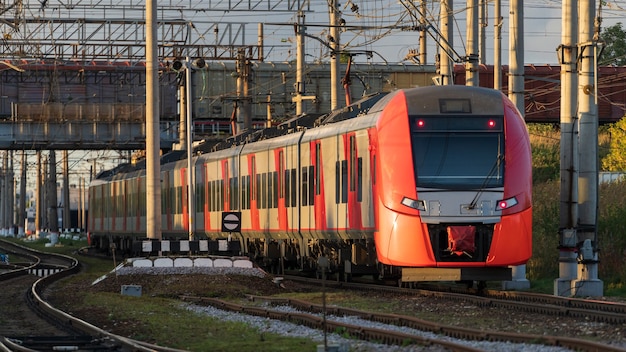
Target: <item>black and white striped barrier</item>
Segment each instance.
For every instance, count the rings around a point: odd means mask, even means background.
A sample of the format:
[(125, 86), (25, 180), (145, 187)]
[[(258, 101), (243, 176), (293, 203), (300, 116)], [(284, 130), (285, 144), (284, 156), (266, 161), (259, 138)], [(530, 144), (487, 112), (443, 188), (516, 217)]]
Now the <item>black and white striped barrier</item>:
[(241, 250), (241, 246), (239, 241), (231, 241), (225, 239), (221, 240), (197, 240), (193, 241), (185, 240), (160, 240), (162, 241), (150, 240), (139, 241), (133, 243), (133, 251), (137, 253), (141, 252), (146, 253), (160, 252), (171, 253), (189, 252), (202, 253), (239, 253)]

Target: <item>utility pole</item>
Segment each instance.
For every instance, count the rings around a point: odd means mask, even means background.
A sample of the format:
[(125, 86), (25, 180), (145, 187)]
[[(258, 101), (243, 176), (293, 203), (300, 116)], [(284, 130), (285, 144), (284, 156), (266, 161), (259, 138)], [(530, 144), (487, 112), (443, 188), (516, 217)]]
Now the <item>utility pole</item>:
[(237, 108), (236, 112), (237, 118), (237, 129), (236, 133), (238, 134), (248, 129), (252, 129), (251, 106), (250, 104), (249, 89), (250, 67), (249, 62), (244, 49), (239, 49), (238, 52), (236, 65), (237, 67)]
[(580, 168), (578, 182), (579, 196), (578, 200), (579, 218), (578, 229), (576, 233), (578, 249), (578, 270), (577, 279), (572, 282), (573, 296), (603, 296), (603, 282), (598, 279), (598, 249), (597, 226), (598, 191), (598, 141), (597, 82), (596, 78), (597, 62), (597, 43), (599, 35), (599, 23), (593, 23), (596, 19), (595, 0), (579, 0), (579, 9), (586, 9), (579, 14), (580, 21), (578, 47), (580, 62), (578, 77), (579, 139), (581, 144), (579, 149), (580, 161)]
[(479, 36), (478, 34), (479, 40), (479, 63), (484, 65), (486, 62), (486, 28), (488, 25), (487, 17), (488, 19), (488, 13), (487, 8), (488, 10), (487, 0), (479, 0), (478, 7), (479, 5), (479, 12), (478, 16), (479, 20)]
[(420, 7), (420, 24), (421, 30), (420, 28), (419, 47), (419, 62), (422, 66), (427, 64), (427, 27), (428, 25), (426, 17), (427, 9), (427, 5), (426, 0), (421, 0)]
[(478, 63), (479, 58), (478, 51), (478, 34), (477, 30), (478, 24), (478, 0), (467, 0), (467, 47), (465, 67), (466, 73), (466, 86), (479, 86)]
[(451, 67), (452, 65), (450, 57), (450, 53), (453, 46), (453, 39), (451, 27), (453, 18), (452, 15), (453, 0), (442, 0), (440, 7), (441, 38), (440, 42), (439, 59), (439, 80), (441, 85), (448, 85), (452, 84)]
[(158, 79), (158, 60), (157, 15), (157, 5), (156, 0), (146, 0), (146, 206), (146, 229), (148, 238), (162, 240), (161, 223), (161, 191), (160, 158), (160, 131), (159, 126), (160, 122), (158, 98), (159, 94)]
[(69, 184), (70, 186), (69, 177), (69, 156), (67, 150), (63, 150), (62, 154), (63, 156), (63, 228), (71, 228), (70, 199), (70, 191)]
[(337, 16), (339, 12), (337, 6), (337, 0), (329, 0), (329, 17), (330, 27), (329, 31), (330, 35), (331, 59), (330, 57), (331, 81), (330, 79), (331, 98), (330, 111), (332, 112), (338, 108), (338, 98), (340, 55), (339, 51), (340, 49), (340, 35), (337, 26)]
[(502, 25), (503, 19), (501, 15), (501, 0), (495, 0), (494, 3), (494, 60), (493, 69), (494, 79), (493, 88), (497, 90), (502, 90), (502, 78), (501, 59)]
[[(523, 15), (523, 0), (510, 0), (509, 31), (509, 76), (508, 87), (509, 97), (523, 116), (525, 110), (524, 107), (524, 38)], [(512, 266), (512, 281), (502, 283), (503, 289), (526, 289), (530, 288), (530, 282), (526, 278), (526, 265)]]
[(571, 281), (575, 279), (577, 274), (577, 265), (576, 230), (578, 226), (578, 183), (579, 161), (578, 119), (576, 111), (577, 103), (577, 54), (578, 22), (578, 2), (574, 0), (564, 0), (562, 4), (562, 43), (557, 49), (558, 60), (561, 66), (560, 141), (560, 211), (559, 234), (559, 278), (554, 281), (554, 295), (561, 296), (571, 296)]
[(20, 198), (18, 214), (18, 237), (24, 236), (27, 228), (26, 200), (26, 183), (27, 163), (27, 159), (25, 150), (22, 150), (21, 163), (20, 188)]
[[(295, 95), (291, 101), (296, 103), (296, 116), (300, 116), (303, 112), (303, 101), (308, 100), (314, 100), (317, 96), (305, 96), (306, 91), (306, 87), (304, 79), (305, 61), (305, 43), (304, 38), (306, 34), (305, 16), (303, 11), (298, 11), (298, 24), (296, 30), (297, 43), (296, 62), (296, 72)], [(268, 121), (268, 127), (270, 126)], [(268, 106), (269, 108), (269, 101)]]
[(187, 133), (186, 138), (187, 164), (187, 190), (183, 190), (187, 192), (188, 222), (188, 237), (189, 241), (193, 241), (195, 239), (194, 230), (195, 205), (194, 200), (195, 189), (194, 185), (195, 179), (194, 175), (195, 171), (192, 163), (193, 153), (193, 125), (192, 121), (193, 117), (192, 100), (192, 69), (189, 57), (187, 57), (185, 67), (186, 74), (185, 78), (186, 96), (186, 131)]
[(56, 169), (56, 153), (53, 149), (49, 151), (48, 174), (46, 188), (48, 196), (46, 197), (47, 211), (47, 219), (49, 235), (52, 243), (55, 243), (52, 239), (58, 235), (58, 211), (57, 192)]

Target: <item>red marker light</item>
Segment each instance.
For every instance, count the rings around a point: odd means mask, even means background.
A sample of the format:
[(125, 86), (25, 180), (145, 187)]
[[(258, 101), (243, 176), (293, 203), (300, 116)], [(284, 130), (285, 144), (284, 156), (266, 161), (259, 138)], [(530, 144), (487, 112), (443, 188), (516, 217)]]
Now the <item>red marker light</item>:
[(418, 120), (417, 122), (417, 126), (420, 127), (420, 128), (425, 126), (425, 124), (424, 120)]
[(499, 208), (501, 209), (505, 209), (509, 206), (508, 205), (506, 201), (501, 201), (499, 204)]
[(494, 128), (496, 126), (496, 122), (493, 120), (489, 120), (488, 123), (488, 127), (490, 128)]

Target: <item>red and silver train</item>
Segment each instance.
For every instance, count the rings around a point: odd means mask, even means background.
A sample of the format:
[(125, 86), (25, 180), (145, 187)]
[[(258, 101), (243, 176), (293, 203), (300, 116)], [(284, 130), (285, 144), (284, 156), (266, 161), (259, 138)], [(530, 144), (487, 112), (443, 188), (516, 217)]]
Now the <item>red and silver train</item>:
[[(271, 130), (259, 131), (223, 142), (205, 153), (196, 152), (192, 160), (192, 177), (188, 177), (188, 161), (184, 155), (171, 163), (162, 158), (162, 239), (186, 240), (192, 223), (194, 227), (191, 251), (198, 249), (197, 241), (209, 243), (208, 249), (213, 255), (230, 251), (279, 268), (315, 269), (321, 256), (328, 260), (330, 270), (347, 275), (375, 272), (384, 277), (396, 277), (404, 282), (434, 280), (507, 280), (511, 274), (510, 266), (524, 264), (530, 258), (532, 245), (531, 170), (531, 150), (525, 122), (512, 102), (499, 91), (485, 88), (458, 86), (433, 86), (396, 91), (376, 97), (320, 119), (306, 129), (292, 122)], [(146, 237), (145, 170), (140, 166), (127, 165), (111, 171), (95, 180), (89, 190), (89, 228), (91, 245), (107, 249), (113, 242), (118, 249), (130, 251), (134, 243)], [(232, 213), (241, 219), (236, 233), (223, 232), (222, 215)], [(187, 188), (192, 189), (193, 201), (188, 203)], [(357, 105), (367, 111), (356, 112)], [(188, 178), (194, 180), (188, 188)]]

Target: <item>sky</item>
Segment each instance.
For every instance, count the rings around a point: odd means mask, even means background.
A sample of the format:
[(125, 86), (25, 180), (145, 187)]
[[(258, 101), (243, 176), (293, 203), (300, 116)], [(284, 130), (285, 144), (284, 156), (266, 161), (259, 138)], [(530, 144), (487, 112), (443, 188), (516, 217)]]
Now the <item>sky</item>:
[[(347, 45), (349, 50), (370, 50), (376, 53), (371, 59), (380, 63), (381, 58), (390, 63), (404, 62), (409, 49), (418, 49), (419, 36), (417, 32), (406, 32), (390, 29), (372, 29), (376, 27), (387, 27), (413, 24), (405, 9), (398, 1), (376, 0), (348, 0), (340, 2), (339, 6), (347, 25), (369, 27), (367, 31), (346, 31), (341, 34), (341, 43)], [(561, 41), (561, 2), (550, 0), (528, 0), (523, 2), (525, 41), (524, 61), (530, 64), (557, 64), (556, 49)], [(263, 15), (265, 25), (264, 32), (266, 44), (275, 45), (271, 50), (266, 49), (269, 61), (290, 61), (295, 59), (295, 39), (293, 27), (287, 24), (295, 22), (295, 15), (275, 13), (271, 15)], [(326, 1), (311, 0), (311, 12), (306, 12), (307, 33), (325, 40), (328, 31), (322, 25), (329, 23)], [(454, 48), (460, 54), (465, 54), (466, 20), (466, 2), (456, 0), (454, 4)], [(620, 0), (604, 3), (602, 10), (602, 28), (616, 24), (626, 18), (626, 0)], [(486, 64), (493, 63), (494, 31), (494, 13), (493, 0), (489, 0), (486, 28)], [(509, 2), (502, 0), (501, 13), (503, 17), (502, 36), (502, 64), (508, 64)], [(213, 12), (201, 20), (228, 22), (247, 20), (259, 22), (259, 15), (250, 17), (237, 13), (217, 13)], [(327, 60), (327, 50), (317, 40), (307, 39), (307, 61)], [(434, 27), (438, 27), (439, 2), (427, 2), (427, 16)], [(427, 64), (433, 64), (436, 51), (435, 41), (428, 37)], [(254, 38), (252, 43), (256, 43), (256, 27), (248, 26), (247, 35)], [(364, 62), (368, 60), (365, 56), (356, 56), (355, 60)], [(354, 5), (358, 6), (358, 11), (352, 11)], [(276, 25), (281, 22), (286, 25)]]

